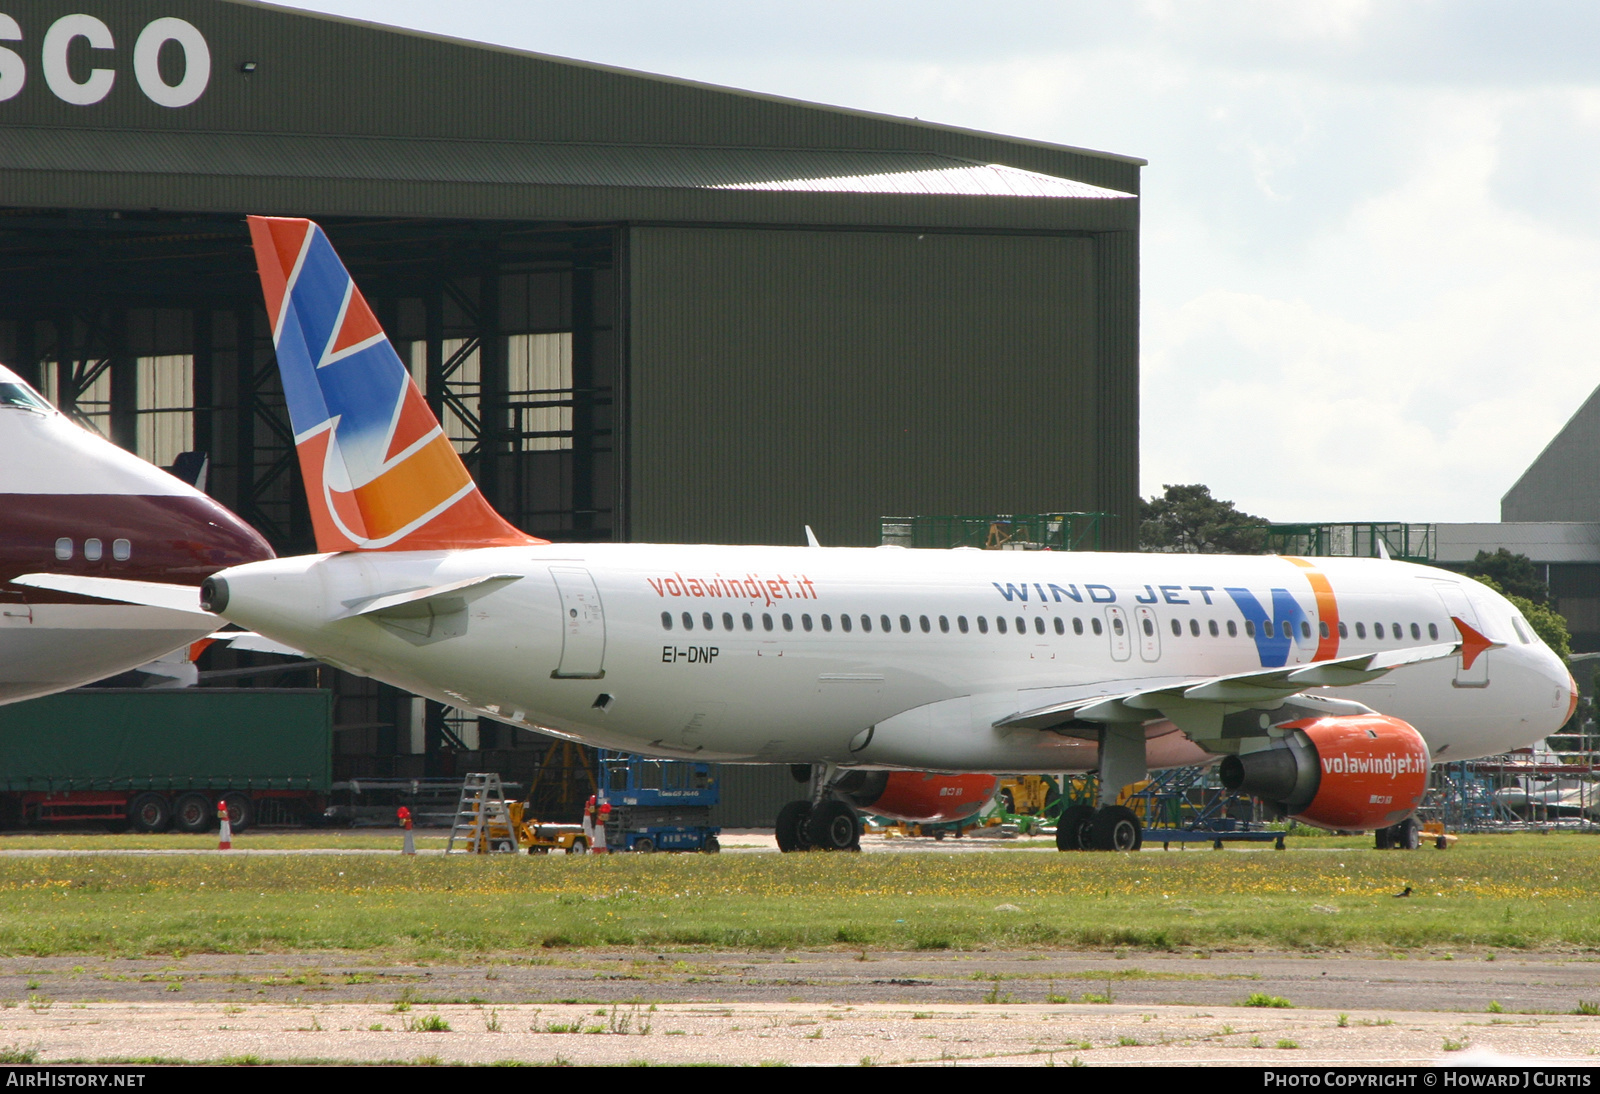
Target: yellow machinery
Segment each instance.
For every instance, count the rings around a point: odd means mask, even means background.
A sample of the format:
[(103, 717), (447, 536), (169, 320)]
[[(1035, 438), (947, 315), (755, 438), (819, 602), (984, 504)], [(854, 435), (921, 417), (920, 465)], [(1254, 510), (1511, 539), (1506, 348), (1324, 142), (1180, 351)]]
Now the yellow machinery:
[(545, 854), (557, 849), (569, 854), (587, 853), (588, 842), (581, 825), (544, 823), (525, 815), (526, 802), (504, 799), (505, 810), (516, 836), (513, 841), (504, 821), (499, 818), (500, 810), (490, 808), (490, 822), (483, 827), (481, 835), (468, 840), (466, 849), (471, 853), (487, 853), (525, 848), (529, 854)]
[(520, 846), (525, 847), (529, 854), (546, 854), (553, 850), (561, 850), (568, 854), (582, 854), (588, 851), (588, 842), (580, 825), (543, 823), (532, 817), (524, 818), (525, 802), (511, 802), (510, 807), (511, 822), (516, 826)]
[(1061, 796), (1056, 781), (1048, 776), (1030, 774), (1023, 776), (1002, 778), (997, 795), (1002, 809), (1006, 814), (1021, 815), (1042, 815)]

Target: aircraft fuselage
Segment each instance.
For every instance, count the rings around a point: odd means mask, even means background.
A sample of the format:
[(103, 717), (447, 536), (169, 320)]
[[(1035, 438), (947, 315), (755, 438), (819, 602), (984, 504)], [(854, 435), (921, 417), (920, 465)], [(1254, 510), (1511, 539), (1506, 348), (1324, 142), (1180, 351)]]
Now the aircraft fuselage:
[[(1081, 697), (1456, 640), (1455, 615), (1503, 645), (1465, 665), (1463, 657), (1404, 667), (1373, 683), (1325, 690), (1412, 723), (1437, 759), (1462, 759), (1524, 745), (1557, 728), (1570, 713), (1571, 677), (1506, 600), (1475, 581), (1429, 567), (1372, 559), (700, 546), (624, 544), (506, 547), (446, 552), (341, 553), (265, 561), (224, 571), (227, 619), (340, 665), (477, 714), (611, 748), (714, 760), (1000, 771), (1086, 771), (1097, 764), (1094, 735), (994, 727), (1011, 714)], [(490, 590), (409, 614), (357, 615), (381, 597), (486, 577), (504, 575)], [(1194, 762), (1209, 754), (1153, 717), (1148, 748), (1152, 768)]]

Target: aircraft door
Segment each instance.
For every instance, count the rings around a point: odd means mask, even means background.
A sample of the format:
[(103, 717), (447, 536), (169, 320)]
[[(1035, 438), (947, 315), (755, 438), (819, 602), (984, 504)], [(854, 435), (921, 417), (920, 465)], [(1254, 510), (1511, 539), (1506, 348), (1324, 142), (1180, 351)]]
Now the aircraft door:
[(1105, 609), (1110, 645), (1111, 655), (1114, 661), (1128, 661), (1131, 655), (1131, 636), (1125, 612), (1120, 607), (1110, 606)]
[[(1459, 618), (1472, 627), (1481, 631), (1477, 615), (1464, 591), (1454, 584), (1436, 583), (1435, 588), (1444, 604), (1449, 615)], [(1479, 654), (1470, 669), (1463, 668), (1464, 658), (1458, 657), (1456, 663), (1456, 672), (1453, 683), (1457, 687), (1485, 687), (1489, 685), (1488, 664), (1490, 654), (1488, 650)], [(1454, 628), (1445, 631), (1447, 636)]]
[(1151, 608), (1140, 606), (1134, 611), (1139, 632), (1140, 653), (1143, 661), (1152, 662), (1159, 660), (1161, 653), (1161, 639), (1159, 627), (1159, 621)]
[(551, 567), (550, 572), (560, 595), (562, 612), (563, 638), (561, 659), (558, 668), (550, 674), (555, 678), (599, 679), (604, 677), (603, 662), (606, 640), (603, 606), (592, 576), (587, 570), (573, 567)]

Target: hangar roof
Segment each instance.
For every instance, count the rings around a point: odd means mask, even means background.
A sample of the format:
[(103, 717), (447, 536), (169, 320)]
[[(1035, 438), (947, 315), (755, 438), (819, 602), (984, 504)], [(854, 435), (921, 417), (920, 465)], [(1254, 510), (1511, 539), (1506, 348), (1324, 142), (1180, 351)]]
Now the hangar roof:
[[(930, 226), (1095, 231), (1136, 229), (1139, 159), (752, 93), (240, 0), (11, 0), (22, 38), (6, 46), (26, 64), (29, 78), (0, 103), (0, 184), (12, 206), (225, 210), (562, 220), (613, 219)], [(114, 45), (61, 54), (52, 78), (46, 31), (68, 19), (102, 24)], [(173, 45), (157, 47), (157, 75), (134, 47), (153, 28), (181, 21), (204, 40), (203, 62)], [(62, 68), (73, 82), (99, 71), (115, 74), (99, 100), (75, 103), (62, 94)], [(176, 106), (151, 90), (188, 81), (190, 64), (210, 65), (200, 93)]]
[(611, 186), (1055, 198), (1122, 199), (1134, 194), (1003, 165), (975, 163), (933, 153), (510, 142), (271, 134), (152, 132), (13, 127), (0, 145), (0, 169), (169, 174), (175, 172), (226, 176), (338, 178), (545, 185)]

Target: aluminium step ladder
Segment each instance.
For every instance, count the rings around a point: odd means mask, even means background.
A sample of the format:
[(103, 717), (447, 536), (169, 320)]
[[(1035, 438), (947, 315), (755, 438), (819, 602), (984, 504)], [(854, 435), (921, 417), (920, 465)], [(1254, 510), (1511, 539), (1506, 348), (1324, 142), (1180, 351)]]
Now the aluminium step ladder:
[(463, 782), (458, 807), (445, 853), (466, 853), (517, 852), (519, 848), (517, 835), (504, 794), (499, 773), (468, 773)]

